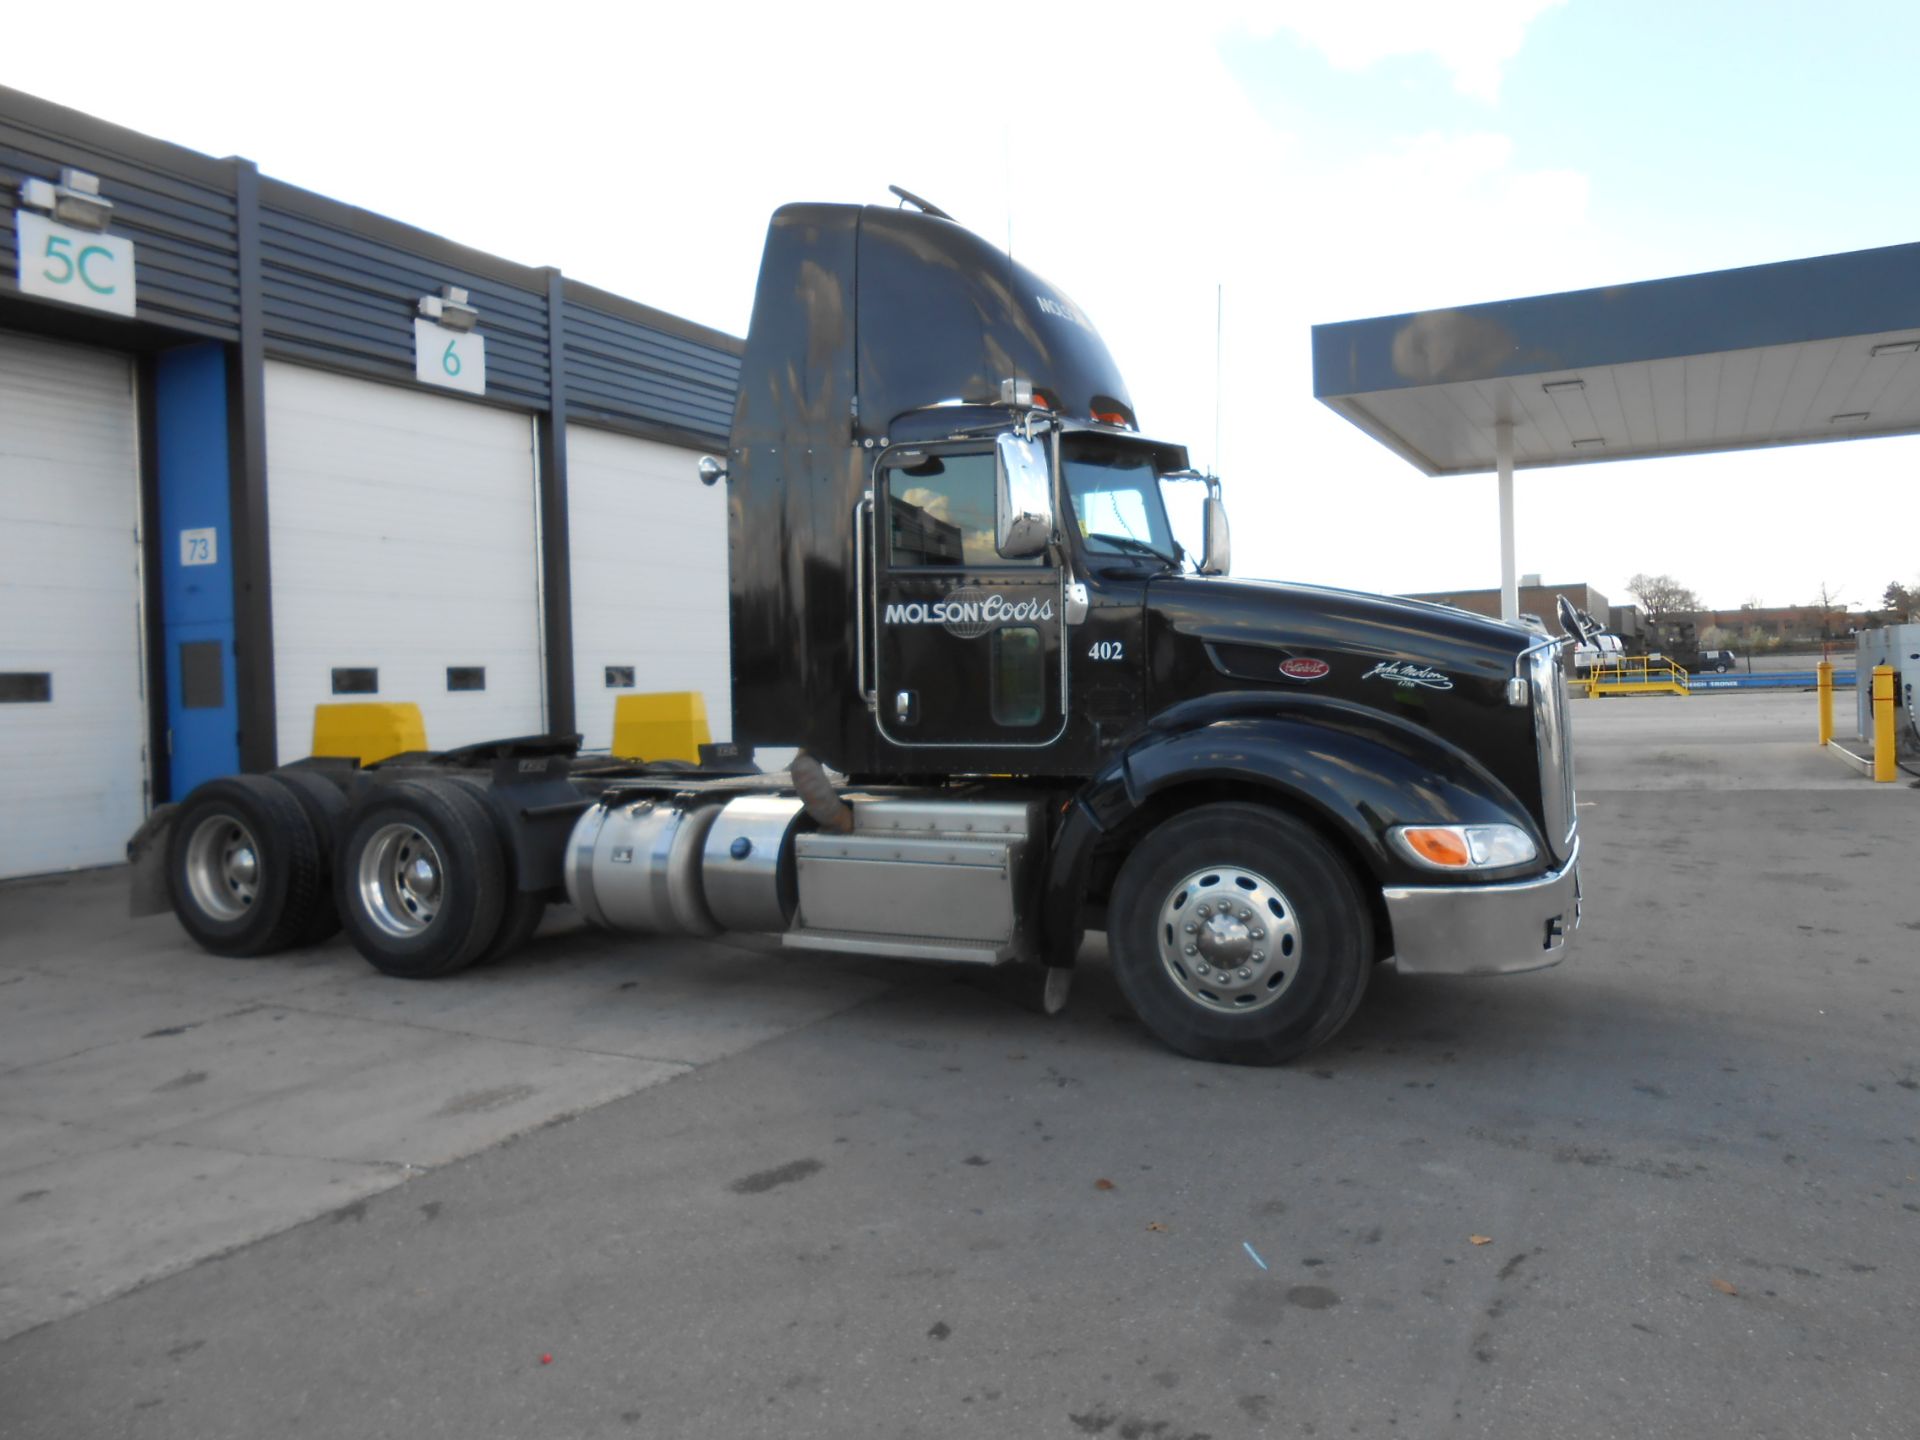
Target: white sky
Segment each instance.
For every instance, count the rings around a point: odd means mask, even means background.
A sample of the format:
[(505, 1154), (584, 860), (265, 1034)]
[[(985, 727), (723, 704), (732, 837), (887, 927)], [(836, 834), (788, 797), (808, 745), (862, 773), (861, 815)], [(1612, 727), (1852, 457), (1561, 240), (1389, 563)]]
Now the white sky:
[[(1222, 469), (1234, 518), (1236, 571), (1394, 591), (1493, 586), (1499, 567), (1492, 477), (1430, 481), (1311, 399), (1310, 324), (1920, 239), (1920, 198), (1911, 185), (1854, 186), (1853, 172), (1912, 178), (1911, 125), (1862, 125), (1841, 101), (1873, 90), (1865, 70), (1805, 61), (1809, 27), (1860, 37), (1859, 66), (1886, 65), (1889, 97), (1911, 92), (1884, 23), (1920, 7), (1840, 3), (1806, 8), (1747, 0), (1671, 34), (1655, 0), (1395, 0), (989, 8), (888, 6), (413, 5), (90, 7), (87, 32), (119, 43), (79, 45), (61, 8), (17, 6), (0, 59), (0, 81), (213, 155), (245, 154), (269, 174), (529, 264), (539, 264), (737, 334), (744, 333), (767, 215), (786, 200), (886, 201), (889, 181), (926, 195), (1073, 295), (1114, 349), (1145, 427), (1214, 460), (1215, 284), (1226, 293)], [(1591, 581), (1618, 603), (1634, 570), (1669, 571), (1715, 605), (1805, 603), (1825, 580), (1854, 605), (1875, 603), (1887, 581), (1920, 579), (1920, 439), (1527, 472), (1519, 475), (1519, 567), (1554, 582)], [(1846, 154), (1853, 169), (1765, 163), (1786, 108), (1796, 135)], [(1720, 51), (1730, 25), (1746, 47), (1737, 64)]]

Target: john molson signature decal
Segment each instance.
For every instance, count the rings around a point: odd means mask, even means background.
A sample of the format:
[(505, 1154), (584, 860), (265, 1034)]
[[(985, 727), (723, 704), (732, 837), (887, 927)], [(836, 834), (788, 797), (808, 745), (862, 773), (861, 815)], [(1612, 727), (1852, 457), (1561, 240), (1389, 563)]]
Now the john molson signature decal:
[(1360, 678), (1389, 680), (1396, 683), (1444, 691), (1453, 689), (1453, 680), (1433, 669), (1408, 662), (1380, 662)]

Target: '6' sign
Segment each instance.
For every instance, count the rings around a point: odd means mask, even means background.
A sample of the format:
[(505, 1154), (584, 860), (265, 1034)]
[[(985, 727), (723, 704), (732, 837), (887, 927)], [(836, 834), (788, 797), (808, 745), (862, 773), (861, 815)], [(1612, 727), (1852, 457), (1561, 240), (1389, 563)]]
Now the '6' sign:
[(14, 213), (17, 242), (17, 279), (20, 290), (25, 294), (131, 317), (135, 310), (134, 244), (130, 239), (68, 227), (38, 213), (22, 210)]

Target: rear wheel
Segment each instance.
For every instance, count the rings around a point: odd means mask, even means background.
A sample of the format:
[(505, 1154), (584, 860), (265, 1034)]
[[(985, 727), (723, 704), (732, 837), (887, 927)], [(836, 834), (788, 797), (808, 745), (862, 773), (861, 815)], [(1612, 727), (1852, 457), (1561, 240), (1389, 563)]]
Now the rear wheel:
[[(509, 888), (505, 896), (500, 927), (494, 938), (474, 963), (484, 965), (509, 957), (530, 941), (544, 916), (548, 900), (544, 893)], [(486, 784), (475, 776), (457, 773), (437, 778), (435, 783), (450, 783), (462, 786), (487, 809)], [(513, 888), (516, 878), (510, 859), (506, 866), (506, 884)], [(509, 846), (497, 822), (494, 831), (502, 841), (504, 855)], [(489, 807), (489, 820), (495, 818)]]
[(1169, 1047), (1194, 1058), (1245, 1064), (1275, 1064), (1294, 1058), (1329, 1040), (1349, 1020), (1364, 993), (1372, 962), (1372, 925), (1363, 890), (1350, 869), (1309, 826), (1280, 812), (1250, 803), (1206, 805), (1163, 822), (1134, 849), (1116, 879), (1110, 905), (1109, 939), (1117, 980), (1142, 1022)]
[(173, 908), (184, 929), (202, 947), (218, 955), (263, 956), (298, 942), (324, 902), (322, 846), (305, 811), (286, 789), (261, 775), (240, 775), (213, 780), (196, 787), (182, 803), (170, 833), (167, 866)]
[(499, 934), (503, 915), (505, 869), (500, 843), (480, 802), (461, 785), (434, 779), (393, 783), (374, 789), (350, 817), (336, 872), (335, 893), (343, 928), (358, 951), (381, 972), (401, 978), (431, 978), (455, 972), (478, 960)]
[(546, 897), (540, 893), (512, 890), (506, 896), (502, 921), (494, 939), (482, 953), (476, 963), (489, 964), (515, 954), (531, 940), (545, 914), (547, 903)]
[(339, 831), (348, 807), (344, 792), (312, 769), (285, 768), (269, 772), (267, 778), (287, 789), (302, 808), (317, 837), (320, 855), (320, 883), (309, 918), (294, 943), (301, 946), (318, 944), (339, 931), (340, 923), (333, 893), (332, 873)]

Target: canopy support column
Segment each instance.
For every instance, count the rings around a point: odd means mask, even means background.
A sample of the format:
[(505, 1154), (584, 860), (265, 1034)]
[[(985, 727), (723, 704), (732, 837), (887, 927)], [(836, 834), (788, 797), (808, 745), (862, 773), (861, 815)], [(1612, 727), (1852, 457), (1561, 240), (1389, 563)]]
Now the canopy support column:
[(1500, 535), (1501, 586), (1501, 619), (1516, 624), (1519, 617), (1516, 558), (1513, 471), (1513, 427), (1510, 421), (1499, 421), (1495, 427)]

